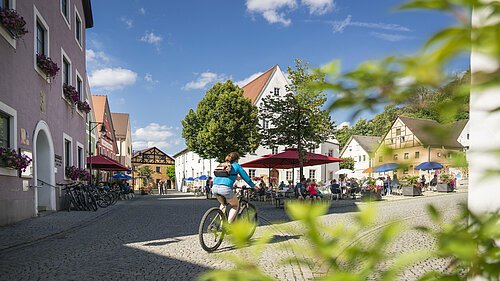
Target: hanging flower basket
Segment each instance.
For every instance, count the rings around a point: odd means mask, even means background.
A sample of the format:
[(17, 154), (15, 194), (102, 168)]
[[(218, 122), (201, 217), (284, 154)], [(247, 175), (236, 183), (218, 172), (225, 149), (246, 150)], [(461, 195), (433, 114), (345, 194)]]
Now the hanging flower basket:
[(0, 166), (1, 166), (18, 170), (25, 172), (32, 160), (31, 158), (25, 155), (21, 155), (17, 153), (14, 149), (4, 147), (0, 147)]
[(37, 66), (46, 74), (48, 78), (52, 78), (56, 76), (59, 70), (59, 69), (58, 65), (49, 58), (42, 54), (37, 54)]
[(26, 23), (23, 17), (18, 14), (16, 10), (10, 9), (0, 9), (0, 24), (6, 28), (14, 39), (18, 39), (25, 35), (29, 31), (25, 27)]
[(78, 92), (77, 93), (76, 88), (70, 85), (64, 84), (63, 87), (63, 92), (64, 96), (69, 102), (73, 104), (78, 104), (76, 103), (80, 102), (80, 96)]
[(85, 101), (81, 102), (83, 101), (78, 101), (77, 104), (78, 109), (83, 112), (88, 113), (91, 111), (91, 108), (89, 104)]

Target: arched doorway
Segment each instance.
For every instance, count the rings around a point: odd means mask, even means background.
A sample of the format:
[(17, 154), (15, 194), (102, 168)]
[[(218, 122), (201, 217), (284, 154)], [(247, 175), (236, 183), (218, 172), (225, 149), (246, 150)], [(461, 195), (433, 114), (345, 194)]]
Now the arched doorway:
[(35, 188), (35, 215), (39, 211), (56, 210), (55, 180), (54, 165), (54, 148), (51, 135), (47, 124), (43, 120), (38, 123), (34, 133), (33, 143), (34, 147), (33, 151), (34, 183), (39, 188)]

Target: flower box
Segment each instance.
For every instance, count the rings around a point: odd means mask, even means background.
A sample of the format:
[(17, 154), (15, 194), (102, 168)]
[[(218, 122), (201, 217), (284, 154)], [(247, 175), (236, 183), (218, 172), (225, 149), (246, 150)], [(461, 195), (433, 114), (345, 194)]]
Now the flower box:
[(66, 177), (71, 178), (69, 179), (74, 180), (87, 181), (90, 177), (90, 175), (88, 171), (87, 170), (78, 168), (74, 166), (68, 166), (70, 167), (66, 167)]
[(5, 27), (5, 29), (9, 32), (13, 39), (18, 39), (25, 35), (29, 31), (25, 27), (26, 23), (23, 17), (18, 14), (16, 10), (10, 9), (0, 9), (0, 24)]
[(378, 201), (382, 200), (382, 197), (381, 190), (363, 190), (361, 194), (361, 200), (364, 201)]
[(77, 104), (78, 109), (83, 112), (88, 113), (91, 111), (91, 108), (89, 104), (85, 101), (81, 102), (83, 101), (78, 101)]
[(63, 93), (65, 98), (72, 104), (77, 104), (80, 100), (80, 96), (78, 92), (77, 93), (76, 88), (70, 85), (64, 84), (63, 87)]
[(402, 195), (405, 196), (420, 196), (424, 194), (422, 194), (422, 190), (420, 187), (416, 186), (403, 186), (402, 189)]
[(32, 160), (31, 158), (25, 155), (18, 154), (15, 150), (10, 148), (4, 147), (0, 147), (0, 166), (17, 170), (22, 170), (20, 171), (25, 172)]
[(453, 188), (452, 188), (451, 184), (447, 183), (438, 183), (436, 187), (438, 193), (439, 192), (453, 192)]
[(49, 58), (42, 54), (38, 54), (36, 55), (37, 59), (37, 66), (45, 73), (48, 78), (52, 78), (56, 76), (59, 70), (59, 69), (58, 65)]

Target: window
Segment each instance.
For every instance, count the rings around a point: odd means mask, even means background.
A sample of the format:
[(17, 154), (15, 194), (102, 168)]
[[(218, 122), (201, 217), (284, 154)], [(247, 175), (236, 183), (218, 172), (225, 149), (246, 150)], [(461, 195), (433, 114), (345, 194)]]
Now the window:
[(263, 127), (264, 129), (268, 129), (269, 127), (269, 121), (265, 120), (263, 122)]
[(404, 153), (404, 159), (409, 159), (409, 153)]
[(309, 152), (314, 153), (315, 152), (315, 148), (309, 148)]
[(0, 0), (0, 8), (7, 9), (12, 9), (11, 4), (10, 6), (9, 0)]
[(10, 117), (2, 112), (0, 112), (0, 146), (5, 147), (10, 147)]
[(415, 159), (419, 159), (420, 154), (417, 150), (417, 152), (415, 152)]
[(293, 172), (291, 171), (286, 171), (286, 180), (288, 181), (292, 181)]
[(383, 161), (383, 157), (381, 156), (379, 156), (379, 158), (378, 162), (382, 162)]
[(334, 172), (333, 171), (329, 171), (329, 175), (328, 179), (331, 181), (332, 180), (334, 176)]
[(396, 129), (396, 136), (400, 136), (401, 134), (401, 129)]
[(249, 173), (248, 174), (250, 178), (256, 177), (255, 176), (255, 174), (256, 170), (254, 169), (249, 169)]
[(78, 42), (81, 47), (82, 44), (82, 22), (78, 13), (75, 7), (75, 38), (77, 42)]
[(78, 145), (77, 152), (77, 159), (78, 163), (77, 164), (80, 169), (84, 168), (83, 165), (83, 147), (79, 146)]
[(398, 160), (398, 154), (394, 154), (393, 156), (393, 160)]
[(156, 172), (159, 173), (161, 172), (161, 167), (160, 166), (156, 166)]
[(81, 78), (77, 75), (77, 78), (76, 89), (78, 92), (79, 96), (79, 100), (82, 101), (84, 100), (83, 89), (83, 83)]
[(279, 96), (280, 90), (280, 88), (276, 88), (275, 86), (274, 90), (274, 94), (275, 96)]
[(335, 150), (331, 149), (329, 150), (328, 151), (328, 156), (333, 157), (334, 155), (334, 151)]
[(400, 138), (400, 142), (405, 142), (405, 136), (401, 136)]
[(452, 153), (448, 153), (448, 154), (447, 158), (451, 159), (452, 157)]
[(67, 23), (69, 23), (69, 0), (61, 0), (61, 12), (63, 16)]
[(278, 152), (278, 147), (272, 147), (272, 154), (277, 154)]
[(71, 151), (72, 153), (72, 143), (70, 139), (66, 139), (65, 137), (64, 142), (64, 162), (65, 168), (68, 167), (72, 166)]
[(62, 71), (63, 84), (70, 85), (71, 83), (71, 69), (70, 64), (67, 58), (63, 56)]
[(358, 156), (358, 162), (361, 162), (361, 156)]
[(404, 168), (403, 173), (404, 174), (408, 174), (409, 170), (408, 168)]
[(469, 140), (469, 134), (467, 134), (466, 137), (467, 140)]
[(38, 21), (37, 20), (36, 27), (36, 53), (38, 54), (42, 54), (47, 56), (46, 45), (46, 37), (47, 31), (43, 25)]
[(366, 155), (363, 155), (363, 161), (362, 159), (363, 162), (366, 161)]
[(315, 179), (316, 178), (315, 175), (316, 170), (309, 170), (309, 178), (311, 179)]

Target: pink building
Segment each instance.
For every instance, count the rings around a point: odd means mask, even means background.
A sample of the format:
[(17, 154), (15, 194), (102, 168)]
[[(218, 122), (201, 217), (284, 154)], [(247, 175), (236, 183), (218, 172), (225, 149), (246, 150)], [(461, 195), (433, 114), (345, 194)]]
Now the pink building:
[[(60, 209), (63, 191), (55, 184), (68, 182), (64, 169), (71, 166), (85, 168), (87, 115), (84, 103), (88, 101), (85, 53), (86, 29), (94, 26), (90, 0), (57, 0), (47, 1), (25, 0), (0, 0), (0, 11), (2, 16), (19, 14), (27, 24), (23, 27), (27, 33), (0, 23), (0, 147), (9, 147), (33, 158), (32, 166), (22, 174), (0, 162), (0, 225), (4, 225), (35, 216), (41, 211)], [(54, 68), (44, 57), (50, 58), (60, 70), (54, 75)], [(74, 87), (71, 91), (64, 91), (64, 84)]]

